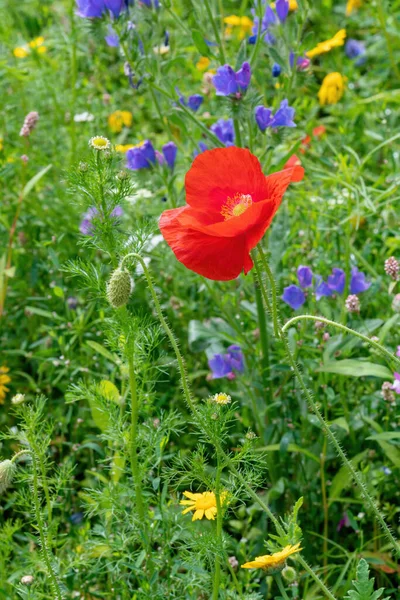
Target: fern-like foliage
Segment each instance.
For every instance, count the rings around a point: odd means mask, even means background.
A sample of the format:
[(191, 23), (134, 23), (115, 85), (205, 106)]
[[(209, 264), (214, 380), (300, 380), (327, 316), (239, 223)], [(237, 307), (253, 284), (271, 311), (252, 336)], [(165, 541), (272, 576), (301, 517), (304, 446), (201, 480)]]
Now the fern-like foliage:
[[(384, 592), (384, 587), (374, 592), (374, 584), (375, 578), (369, 578), (369, 566), (366, 560), (362, 558), (359, 562), (357, 567), (356, 580), (353, 580), (352, 584), (354, 589), (349, 590), (344, 600), (379, 600)], [(381, 600), (390, 600), (389, 596)]]

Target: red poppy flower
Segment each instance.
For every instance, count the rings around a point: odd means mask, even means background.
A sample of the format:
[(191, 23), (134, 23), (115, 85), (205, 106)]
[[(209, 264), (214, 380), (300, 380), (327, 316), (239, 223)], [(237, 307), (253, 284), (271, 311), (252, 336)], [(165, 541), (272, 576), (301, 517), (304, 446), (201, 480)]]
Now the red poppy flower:
[[(326, 130), (325, 126), (321, 125), (314, 128), (312, 132), (312, 136), (317, 138), (325, 134)], [(301, 142), (302, 146), (299, 151), (304, 154), (306, 150), (310, 144), (311, 140), (312, 139), (310, 135), (308, 135), (303, 138)]]
[(246, 149), (238, 148), (233, 146), (206, 151), (197, 156), (186, 176), (185, 182), (187, 206), (165, 211), (161, 217), (159, 226), (162, 234), (180, 262), (193, 271), (210, 279), (223, 281), (235, 279), (243, 270), (247, 274), (254, 265), (249, 253), (258, 243), (269, 226), (281, 202), (284, 193), (291, 182), (301, 181), (305, 170), (300, 166), (294, 166), (266, 177), (257, 158)]

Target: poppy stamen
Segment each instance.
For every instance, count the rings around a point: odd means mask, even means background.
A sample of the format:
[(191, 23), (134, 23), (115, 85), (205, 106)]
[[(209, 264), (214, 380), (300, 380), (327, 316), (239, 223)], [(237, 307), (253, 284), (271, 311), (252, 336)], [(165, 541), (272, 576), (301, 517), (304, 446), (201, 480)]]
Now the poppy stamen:
[(222, 207), (221, 214), (224, 218), (226, 220), (242, 215), (252, 204), (253, 202), (251, 195), (247, 194), (237, 193), (232, 197), (228, 197), (227, 201)]

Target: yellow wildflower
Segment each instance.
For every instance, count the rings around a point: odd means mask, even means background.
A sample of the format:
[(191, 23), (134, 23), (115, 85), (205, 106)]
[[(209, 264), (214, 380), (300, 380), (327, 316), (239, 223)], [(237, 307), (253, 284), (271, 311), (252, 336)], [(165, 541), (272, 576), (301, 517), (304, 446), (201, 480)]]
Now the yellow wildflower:
[(29, 43), (29, 47), (35, 50), (39, 53), (45, 53), (47, 49), (44, 45), (44, 37), (41, 36), (34, 39), (30, 42)]
[(321, 54), (329, 52), (333, 48), (344, 45), (344, 41), (346, 37), (346, 29), (341, 29), (336, 33), (334, 37), (328, 40), (318, 43), (316, 47), (306, 53), (307, 58), (312, 58)]
[(93, 136), (89, 141), (89, 146), (90, 146), (95, 149), (101, 151), (106, 150), (110, 148), (110, 141), (106, 138), (102, 136)]
[(16, 58), (25, 58), (27, 55), (28, 57), (29, 51), (24, 47), (16, 47), (15, 49), (14, 47), (13, 53)]
[(280, 551), (275, 553), (271, 555), (267, 555), (256, 557), (256, 559), (241, 566), (241, 568), (251, 569), (255, 568), (259, 568), (267, 570), (274, 569), (281, 569), (284, 567), (286, 560), (289, 556), (302, 550), (300, 547), (300, 542), (295, 545), (288, 545)]
[(3, 404), (6, 396), (6, 393), (10, 390), (5, 385), (11, 382), (11, 377), (7, 374), (9, 371), (8, 367), (2, 366), (0, 368), (0, 404)]
[(3, 138), (0, 138), (0, 151), (2, 151), (4, 147), (3, 142)]
[(346, 10), (346, 16), (350, 16), (354, 11), (361, 7), (362, 3), (362, 0), (349, 0), (347, 1)]
[(108, 119), (108, 123), (110, 128), (113, 133), (120, 133), (124, 127), (131, 127), (133, 118), (132, 113), (128, 111), (118, 110), (109, 115)]
[(130, 149), (136, 146), (132, 144), (126, 144), (124, 145), (120, 144), (115, 146), (115, 151), (118, 152), (125, 153)]
[(234, 29), (236, 29), (235, 33), (238, 39), (242, 40), (252, 31), (253, 25), (253, 21), (249, 18), (245, 16), (240, 17), (236, 15), (231, 15), (224, 18), (224, 22), (227, 26), (225, 30), (225, 37), (230, 37)]
[(210, 63), (210, 59), (207, 57), (202, 56), (199, 60), (196, 65), (196, 68), (200, 71), (204, 71), (206, 70)]
[(336, 104), (342, 97), (344, 92), (345, 78), (338, 72), (332, 72), (327, 75), (324, 79), (318, 94), (319, 101), (321, 105), (332, 104)]
[(221, 405), (225, 405), (231, 403), (231, 396), (225, 393), (218, 393), (211, 397), (212, 401), (216, 403)]
[[(184, 515), (191, 511), (195, 511), (193, 515), (192, 521), (201, 520), (204, 516), (209, 520), (214, 520), (217, 514), (216, 498), (214, 492), (193, 493), (186, 491), (182, 494), (190, 500), (181, 500), (180, 505), (188, 506), (181, 512)], [(228, 493), (225, 491), (220, 494), (221, 505), (226, 501)]]

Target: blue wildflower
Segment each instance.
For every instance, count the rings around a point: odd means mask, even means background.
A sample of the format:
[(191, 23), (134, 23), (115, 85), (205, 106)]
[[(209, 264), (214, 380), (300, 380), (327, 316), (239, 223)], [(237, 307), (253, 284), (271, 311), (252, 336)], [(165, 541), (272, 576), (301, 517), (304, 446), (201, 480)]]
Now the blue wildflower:
[(258, 126), (261, 131), (265, 131), (271, 124), (273, 118), (271, 109), (267, 109), (266, 107), (260, 105), (255, 108), (255, 118)]
[(177, 151), (177, 147), (175, 143), (171, 141), (171, 142), (166, 143), (162, 148), (162, 152), (166, 163), (171, 170), (174, 168), (176, 159)]
[(313, 274), (311, 268), (306, 266), (300, 265), (297, 270), (297, 275), (299, 283), (299, 284), (302, 288), (306, 288), (311, 287), (312, 283)]
[(281, 23), (283, 23), (286, 19), (289, 12), (289, 1), (287, 0), (277, 0), (275, 6), (276, 12)]
[(382, 465), (381, 470), (385, 475), (390, 475), (392, 474), (392, 470), (388, 467), (387, 466), (383, 466)]
[(228, 96), (232, 94), (244, 93), (247, 89), (250, 82), (251, 74), (251, 68), (249, 62), (244, 62), (239, 70), (235, 73), (231, 66), (227, 64), (218, 68), (217, 73), (212, 79), (212, 81), (216, 89), (216, 94), (220, 96)]
[(274, 63), (272, 67), (272, 76), (274, 77), (278, 77), (281, 73), (281, 67), (278, 63)]
[(316, 300), (318, 301), (323, 297), (328, 297), (332, 295), (333, 293), (332, 289), (329, 286), (325, 281), (323, 281), (321, 276), (317, 275), (316, 278), (316, 285), (315, 292)]
[(289, 63), (291, 68), (293, 69), (295, 62), (295, 58), (296, 60), (296, 68), (298, 71), (303, 71), (307, 69), (310, 65), (311, 60), (304, 56), (298, 56), (297, 59), (296, 58), (296, 56), (292, 50), (289, 55)]
[(207, 362), (212, 372), (212, 378), (217, 379), (225, 377), (231, 379), (235, 378), (234, 370), (240, 373), (244, 371), (244, 361), (242, 352), (240, 346), (232, 345), (227, 350), (227, 354), (216, 354)]
[(233, 120), (231, 119), (226, 119), (221, 118), (209, 128), (218, 138), (226, 146), (230, 146), (234, 145), (234, 140), (235, 138)]
[(345, 52), (348, 57), (353, 60), (356, 59), (355, 64), (358, 66), (362, 65), (366, 60), (365, 53), (366, 55), (366, 48), (364, 43), (360, 41), (351, 38), (346, 41), (345, 47)]
[(113, 47), (118, 47), (120, 42), (119, 37), (110, 24), (108, 27), (108, 33), (106, 37), (105, 35), (105, 40), (108, 46)]
[(196, 94), (189, 96), (187, 100), (186, 99), (180, 92), (178, 88), (175, 88), (178, 94), (179, 98), (179, 102), (183, 105), (189, 108), (194, 112), (196, 112), (199, 108), (203, 102), (204, 98), (200, 94)]
[(139, 0), (139, 4), (147, 7), (148, 8), (154, 8), (158, 9), (160, 5), (159, 2), (159, 0)]
[(149, 140), (145, 140), (140, 144), (128, 150), (126, 154), (127, 162), (127, 168), (133, 170), (138, 170), (151, 167), (156, 161), (156, 156), (154, 148), (152, 144)]
[(293, 120), (295, 113), (294, 109), (288, 105), (288, 99), (283, 99), (278, 110), (275, 114), (272, 121), (270, 126), (273, 128), (276, 127), (297, 127)]
[(296, 310), (300, 308), (304, 304), (306, 299), (303, 290), (296, 285), (292, 284), (291, 286), (285, 287), (283, 291), (282, 300), (287, 304), (293, 309)]
[(345, 282), (346, 278), (345, 273), (342, 269), (338, 268), (332, 268), (332, 274), (328, 278), (327, 283), (332, 292), (336, 292), (342, 294), (344, 290), (345, 286)]
[(372, 283), (366, 281), (366, 277), (364, 273), (359, 271), (355, 266), (351, 271), (350, 290), (350, 294), (358, 294), (367, 290), (368, 290)]
[(77, 8), (77, 15), (83, 18), (98, 18), (102, 17), (104, 9), (105, 9), (104, 0), (76, 0)]

